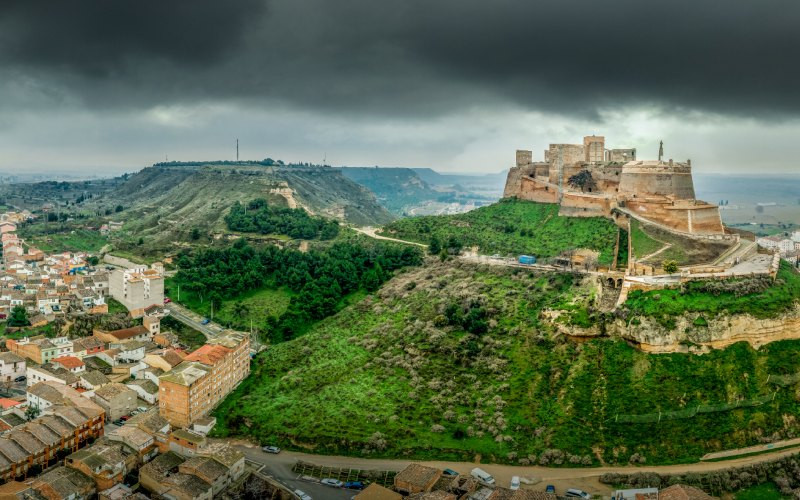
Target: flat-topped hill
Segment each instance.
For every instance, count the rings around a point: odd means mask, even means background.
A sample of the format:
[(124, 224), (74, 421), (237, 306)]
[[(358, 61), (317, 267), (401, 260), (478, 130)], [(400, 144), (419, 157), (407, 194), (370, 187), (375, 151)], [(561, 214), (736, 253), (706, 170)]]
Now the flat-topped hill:
[(368, 190), (343, 176), (339, 170), (326, 167), (242, 165), (199, 165), (155, 166), (146, 168), (132, 176), (111, 194), (126, 208), (122, 215), (126, 223), (123, 230), (146, 240), (152, 248), (166, 247), (173, 241), (187, 240), (193, 228), (200, 228), (204, 234), (226, 231), (224, 218), (236, 201), (245, 204), (254, 199), (267, 199), (271, 205), (305, 209), (311, 213), (361, 225), (386, 223), (393, 219)]

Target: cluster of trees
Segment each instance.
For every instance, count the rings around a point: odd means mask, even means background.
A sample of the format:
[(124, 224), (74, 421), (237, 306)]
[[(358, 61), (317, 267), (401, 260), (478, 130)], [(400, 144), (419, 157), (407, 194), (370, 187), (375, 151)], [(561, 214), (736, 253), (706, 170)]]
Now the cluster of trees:
[(12, 309), (10, 314), (7, 320), (7, 325), (10, 327), (22, 327), (29, 326), (30, 324), (27, 311), (25, 307), (18, 305)]
[(312, 320), (318, 320), (333, 314), (345, 296), (361, 288), (375, 292), (391, 275), (393, 271), (403, 267), (422, 264), (421, 252), (416, 248), (379, 242), (365, 246), (348, 243), (338, 243), (323, 251), (303, 252), (271, 246), (258, 250), (251, 247), (243, 240), (238, 240), (232, 247), (222, 250), (204, 249), (192, 254), (182, 253), (177, 260), (180, 269), (176, 278), (186, 289), (208, 297), (218, 308), (224, 299), (231, 299), (247, 291), (267, 286), (278, 287), (284, 286), (295, 292), (286, 311), (278, 318), (270, 316), (265, 327), (273, 341), (288, 340), (307, 327)]
[(251, 200), (246, 206), (238, 202), (233, 205), (225, 220), (229, 229), (244, 232), (255, 232), (263, 234), (284, 234), (294, 238), (310, 239), (319, 238), (323, 240), (329, 240), (335, 238), (339, 232), (339, 226), (338, 222), (320, 217), (312, 217), (304, 210), (269, 206), (267, 200), (263, 199)]

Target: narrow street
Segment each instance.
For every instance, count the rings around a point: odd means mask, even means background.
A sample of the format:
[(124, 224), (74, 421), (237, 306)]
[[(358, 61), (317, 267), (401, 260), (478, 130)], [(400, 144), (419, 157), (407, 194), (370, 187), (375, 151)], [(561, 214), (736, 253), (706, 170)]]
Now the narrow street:
[(174, 302), (165, 305), (165, 309), (169, 310), (169, 315), (175, 319), (202, 333), (208, 338), (213, 337), (220, 333), (225, 329), (220, 325), (212, 322), (202, 325), (203, 317)]

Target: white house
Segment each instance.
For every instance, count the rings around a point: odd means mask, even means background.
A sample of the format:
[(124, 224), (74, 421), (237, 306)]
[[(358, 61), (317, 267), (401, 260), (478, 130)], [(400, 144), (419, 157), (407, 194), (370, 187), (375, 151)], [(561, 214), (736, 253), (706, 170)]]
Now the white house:
[(135, 380), (126, 384), (128, 387), (136, 392), (139, 398), (151, 404), (155, 404), (158, 400), (158, 385), (149, 380), (139, 379), (141, 380)]
[(26, 375), (26, 363), (25, 359), (11, 352), (2, 352), (0, 355), (0, 380), (8, 382), (8, 381), (12, 381), (19, 377)]
[(62, 368), (70, 372), (77, 374), (85, 371), (85, 364), (78, 357), (72, 356), (62, 356), (60, 357), (54, 358), (50, 361), (54, 366)]

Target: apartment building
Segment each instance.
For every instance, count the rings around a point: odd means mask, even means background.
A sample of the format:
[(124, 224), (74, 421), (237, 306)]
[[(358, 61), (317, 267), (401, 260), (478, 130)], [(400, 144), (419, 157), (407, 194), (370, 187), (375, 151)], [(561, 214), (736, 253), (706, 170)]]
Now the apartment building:
[(111, 295), (128, 309), (133, 317), (142, 317), (146, 308), (153, 305), (163, 305), (164, 297), (164, 277), (155, 269), (140, 266), (135, 268), (113, 271), (109, 279), (109, 288)]
[(196, 420), (205, 416), (249, 374), (250, 367), (249, 346), (249, 336), (240, 332), (227, 331), (212, 339), (205, 345), (190, 354), (179, 364), (159, 377), (159, 406), (161, 415), (174, 426), (188, 428)]

